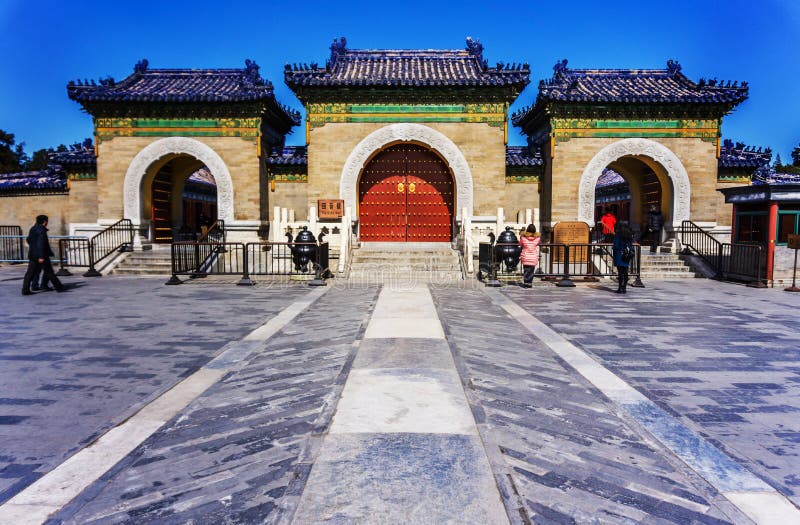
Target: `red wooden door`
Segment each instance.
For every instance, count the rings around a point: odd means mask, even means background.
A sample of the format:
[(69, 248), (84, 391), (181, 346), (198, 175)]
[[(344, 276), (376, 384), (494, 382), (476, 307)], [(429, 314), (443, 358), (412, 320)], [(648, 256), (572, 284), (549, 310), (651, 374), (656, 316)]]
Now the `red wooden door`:
[(364, 169), (359, 184), (360, 205), (359, 209), (361, 240), (368, 242), (449, 242), (451, 238), (451, 227), (454, 205), (454, 185), (447, 165), (434, 153), (423, 147), (409, 144), (389, 147), (371, 160)]
[(453, 211), (453, 181), (448, 167), (438, 156), (423, 147), (410, 145), (407, 151), (406, 161), (407, 199), (407, 240), (414, 242), (450, 242)]
[(363, 171), (359, 185), (360, 200), (359, 213), (361, 241), (404, 242), (406, 238), (405, 156), (405, 150), (398, 147), (392, 147), (380, 153), (370, 161)]

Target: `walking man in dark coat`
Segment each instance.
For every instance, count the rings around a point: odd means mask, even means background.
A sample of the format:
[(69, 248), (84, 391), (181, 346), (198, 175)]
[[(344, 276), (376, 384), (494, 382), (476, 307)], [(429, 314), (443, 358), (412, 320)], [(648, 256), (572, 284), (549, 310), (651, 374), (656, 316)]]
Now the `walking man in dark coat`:
[(651, 243), (650, 250), (651, 253), (656, 253), (658, 247), (661, 241), (661, 232), (664, 222), (663, 216), (659, 210), (657, 209), (655, 205), (651, 205), (647, 218), (647, 228)]
[(43, 272), (44, 276), (55, 288), (58, 292), (62, 292), (65, 288), (53, 271), (52, 265), (50, 259), (53, 253), (50, 247), (47, 232), (48, 217), (45, 215), (39, 215), (36, 219), (36, 223), (30, 230), (27, 240), (29, 247), (28, 253), (29, 259), (29, 265), (23, 280), (22, 295), (31, 295), (30, 284), (33, 277), (40, 270)]

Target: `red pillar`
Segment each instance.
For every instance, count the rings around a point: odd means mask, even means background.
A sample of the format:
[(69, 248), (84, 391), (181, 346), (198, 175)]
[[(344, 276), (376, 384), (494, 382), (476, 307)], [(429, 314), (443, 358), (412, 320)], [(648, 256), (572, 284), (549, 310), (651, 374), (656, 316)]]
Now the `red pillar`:
[(766, 264), (766, 275), (768, 280), (772, 281), (773, 277), (774, 261), (774, 257), (776, 242), (777, 229), (778, 207), (777, 202), (772, 201), (769, 205), (768, 238)]

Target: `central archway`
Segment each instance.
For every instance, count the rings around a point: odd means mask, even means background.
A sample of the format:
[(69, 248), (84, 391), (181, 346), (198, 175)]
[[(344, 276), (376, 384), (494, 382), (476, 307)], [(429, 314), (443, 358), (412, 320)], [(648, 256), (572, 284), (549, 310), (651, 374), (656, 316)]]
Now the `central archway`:
[(626, 157), (636, 158), (655, 168), (659, 168), (669, 179), (672, 184), (671, 224), (679, 227), (682, 221), (690, 219), (690, 204), (691, 192), (688, 174), (678, 157), (667, 147), (653, 140), (638, 138), (622, 139), (605, 147), (593, 157), (584, 170), (580, 181), (578, 199), (578, 219), (594, 226), (595, 202), (595, 190), (597, 182), (606, 167)]
[(214, 177), (216, 183), (217, 201), (217, 217), (227, 222), (233, 222), (234, 217), (233, 196), (233, 182), (229, 171), (226, 165), (219, 155), (209, 146), (197, 140), (184, 137), (169, 137), (154, 141), (141, 150), (131, 162), (126, 173), (124, 184), (124, 216), (132, 221), (135, 227), (141, 227), (143, 215), (143, 183), (148, 174), (148, 170), (159, 161), (183, 155), (192, 157), (207, 167)]
[(366, 163), (379, 151), (392, 144), (406, 142), (415, 142), (425, 145), (437, 153), (447, 164), (454, 178), (456, 190), (455, 214), (460, 217), (461, 211), (465, 207), (469, 216), (473, 215), (473, 180), (469, 166), (464, 156), (455, 143), (442, 133), (427, 126), (411, 123), (402, 123), (385, 126), (373, 132), (363, 139), (352, 151), (345, 162), (340, 181), (340, 197), (353, 212), (357, 211), (358, 188), (359, 177)]

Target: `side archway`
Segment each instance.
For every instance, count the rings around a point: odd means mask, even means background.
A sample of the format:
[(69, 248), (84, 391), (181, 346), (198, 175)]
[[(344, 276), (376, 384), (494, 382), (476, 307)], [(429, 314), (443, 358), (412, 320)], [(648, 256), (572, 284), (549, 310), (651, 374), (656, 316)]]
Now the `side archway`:
[(355, 212), (357, 205), (359, 176), (370, 157), (388, 145), (400, 142), (415, 142), (424, 144), (437, 152), (447, 163), (453, 174), (456, 184), (456, 215), (460, 216), (461, 208), (466, 208), (469, 215), (473, 215), (473, 181), (469, 165), (459, 148), (444, 134), (424, 125), (408, 123), (400, 123), (386, 126), (373, 132), (363, 139), (352, 151), (345, 162), (340, 181), (340, 198), (345, 201), (345, 206), (349, 207)]
[(203, 163), (210, 171), (217, 185), (217, 196), (218, 218), (231, 223), (234, 217), (233, 198), (233, 185), (230, 173), (222, 158), (211, 148), (207, 145), (194, 139), (183, 137), (169, 137), (154, 141), (141, 150), (133, 159), (126, 173), (124, 183), (124, 217), (132, 220), (135, 225), (142, 225), (142, 183), (151, 165), (167, 156), (180, 155), (188, 155)]
[(605, 147), (598, 152), (587, 165), (582, 174), (579, 187), (578, 204), (578, 219), (590, 225), (594, 225), (594, 197), (596, 184), (604, 169), (610, 164), (624, 157), (645, 157), (659, 164), (664, 170), (672, 183), (673, 191), (672, 225), (679, 227), (682, 221), (690, 219), (690, 209), (691, 189), (688, 174), (678, 157), (667, 147), (653, 140), (638, 138), (622, 139)]

